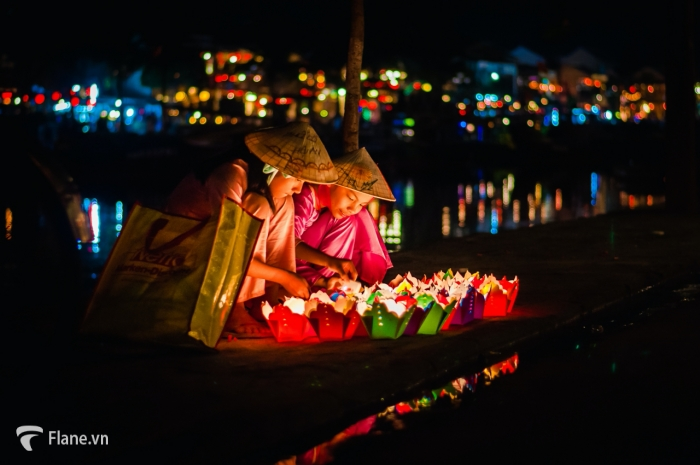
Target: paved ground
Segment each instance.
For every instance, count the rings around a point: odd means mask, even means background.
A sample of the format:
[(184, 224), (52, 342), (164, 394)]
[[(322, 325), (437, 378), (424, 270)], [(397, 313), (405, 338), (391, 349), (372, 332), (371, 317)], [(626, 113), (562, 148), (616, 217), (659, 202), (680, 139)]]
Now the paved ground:
[(424, 383), (446, 381), (472, 367), (490, 353), (511, 349), (520, 343), (613, 303), (627, 299), (648, 287), (698, 269), (700, 261), (700, 217), (669, 216), (660, 211), (646, 210), (620, 213), (533, 227), (528, 229), (446, 240), (424, 249), (394, 254), (388, 280), (409, 270), (416, 275), (452, 268), (521, 278), (521, 289), (513, 316), (481, 321), (434, 336), (404, 337), (394, 341), (373, 341), (362, 337), (339, 343), (277, 343), (273, 340), (241, 340), (222, 343), (216, 352), (121, 347), (117, 350), (86, 345), (49, 352), (21, 367), (12, 367), (14, 394), (28, 408), (8, 416), (16, 425), (35, 424), (69, 433), (109, 434), (110, 445), (57, 450), (56, 445), (39, 451), (47, 459), (59, 454), (93, 463), (148, 457), (177, 463), (191, 460), (238, 463), (272, 463), (285, 454), (299, 453), (329, 438), (353, 422), (382, 409)]

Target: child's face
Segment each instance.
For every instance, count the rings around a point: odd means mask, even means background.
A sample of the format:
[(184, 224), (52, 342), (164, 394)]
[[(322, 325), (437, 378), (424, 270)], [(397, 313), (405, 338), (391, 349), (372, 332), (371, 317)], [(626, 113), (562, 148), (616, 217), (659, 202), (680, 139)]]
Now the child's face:
[(279, 172), (273, 179), (269, 186), (270, 192), (273, 198), (283, 198), (301, 192), (304, 181), (300, 179), (292, 177), (286, 178)]
[(333, 217), (338, 219), (359, 213), (361, 209), (369, 204), (373, 198), (371, 195), (355, 191), (333, 184), (330, 188), (330, 204), (329, 209)]

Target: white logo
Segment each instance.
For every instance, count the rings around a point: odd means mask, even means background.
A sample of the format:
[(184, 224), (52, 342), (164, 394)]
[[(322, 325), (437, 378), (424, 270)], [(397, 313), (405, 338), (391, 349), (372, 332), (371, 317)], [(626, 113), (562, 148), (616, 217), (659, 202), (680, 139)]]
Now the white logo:
[(30, 432), (39, 433), (43, 433), (43, 429), (38, 426), (28, 425), (17, 427), (16, 433), (19, 438), (20, 436), (20, 441), (23, 447), (28, 451), (32, 451), (32, 448), (30, 442), (31, 439), (39, 434), (24, 434)]

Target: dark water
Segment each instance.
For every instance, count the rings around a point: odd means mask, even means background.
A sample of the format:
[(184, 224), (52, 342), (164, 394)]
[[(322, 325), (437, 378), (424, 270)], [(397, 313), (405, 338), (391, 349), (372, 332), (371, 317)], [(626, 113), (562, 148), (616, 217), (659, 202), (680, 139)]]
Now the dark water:
[(337, 434), (332, 440), (278, 463), (314, 464), (331, 463), (430, 464), (537, 460), (546, 463), (697, 463), (695, 440), (700, 430), (695, 399), (700, 383), (695, 365), (697, 332), (700, 326), (700, 275), (647, 293), (639, 302), (587, 318), (579, 324), (518, 350), (516, 355), (490, 354), (494, 358), (502, 357), (502, 361), (433, 389), (428, 389)]

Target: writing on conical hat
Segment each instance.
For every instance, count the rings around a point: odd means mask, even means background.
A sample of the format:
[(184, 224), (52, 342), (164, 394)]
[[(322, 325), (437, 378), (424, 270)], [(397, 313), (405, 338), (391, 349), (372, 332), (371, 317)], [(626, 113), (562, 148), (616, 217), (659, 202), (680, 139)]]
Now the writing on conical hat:
[(323, 144), (313, 128), (306, 123), (296, 122), (283, 127), (266, 129), (249, 134), (246, 138), (246, 143), (251, 151), (263, 161), (280, 170), (284, 173), (307, 181), (321, 183), (332, 183), (337, 179), (338, 174)]

